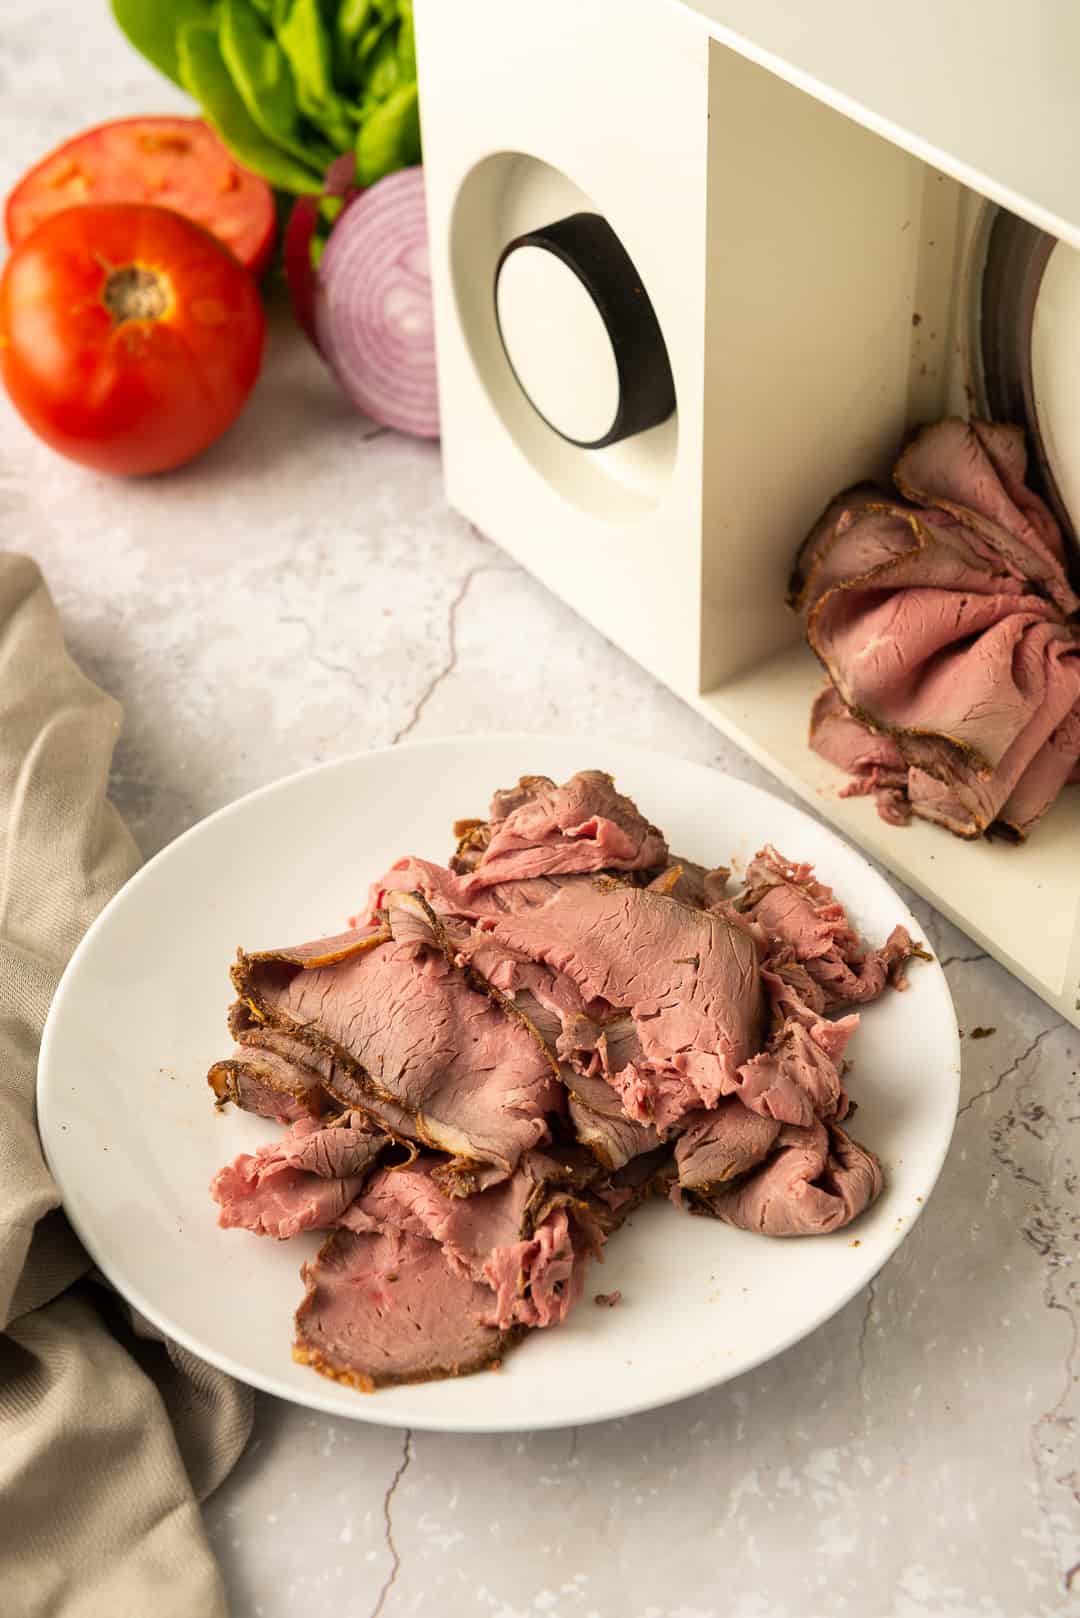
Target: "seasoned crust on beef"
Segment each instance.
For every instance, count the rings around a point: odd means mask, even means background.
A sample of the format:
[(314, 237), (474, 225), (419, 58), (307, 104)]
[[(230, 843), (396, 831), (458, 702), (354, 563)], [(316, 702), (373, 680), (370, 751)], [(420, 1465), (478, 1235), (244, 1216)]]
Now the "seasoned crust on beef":
[[(379, 1272), (379, 1247), (388, 1245), (386, 1237), (340, 1229), (323, 1243), (315, 1260), (301, 1269), (307, 1292), (296, 1313), (293, 1358), (332, 1379), (368, 1393), (378, 1387), (422, 1382), (466, 1375), (498, 1364), (507, 1348), (522, 1337), (524, 1328), (499, 1329), (478, 1323), (474, 1317), (491, 1298), (489, 1288), (455, 1274), (444, 1264), (438, 1244), (415, 1237), (398, 1237), (393, 1243), (393, 1269), (382, 1268), (385, 1289), (394, 1288), (394, 1310), (357, 1310), (365, 1260), (372, 1271)], [(340, 1328), (334, 1311), (335, 1289), (340, 1284), (348, 1289)], [(421, 1323), (435, 1311), (442, 1331), (437, 1335)], [(349, 1340), (348, 1326), (352, 1326), (360, 1340)]]
[[(565, 1108), (556, 1067), (534, 1029), (473, 971), (457, 962), (441, 922), (420, 894), (388, 892), (383, 924), (358, 935), (356, 949), (336, 940), (332, 965), (319, 965), (328, 953), (319, 943), (292, 950), (239, 953), (232, 977), (240, 999), (253, 1022), (288, 1034), (319, 1054), (324, 1086), (340, 1105), (368, 1111), (396, 1133), (406, 1133), (449, 1156), (443, 1187), (463, 1195), (511, 1172), (522, 1152), (548, 1138), (547, 1113)], [(493, 1103), (481, 1109), (478, 1097), (491, 1093)], [(498, 1046), (498, 1064), (485, 1053)], [(353, 1039), (352, 1049), (342, 1043), (342, 1033)], [(417, 950), (426, 967), (416, 972)]]
[(362, 1393), (374, 1393), (378, 1388), (399, 1385), (415, 1385), (434, 1380), (445, 1380), (486, 1371), (499, 1371), (502, 1367), (503, 1355), (527, 1334), (528, 1328), (518, 1327), (504, 1333), (492, 1357), (483, 1357), (471, 1364), (398, 1375), (383, 1374), (378, 1380), (358, 1371), (332, 1365), (317, 1349), (298, 1341), (292, 1345), (292, 1357), (295, 1362), (308, 1367), (325, 1377)]

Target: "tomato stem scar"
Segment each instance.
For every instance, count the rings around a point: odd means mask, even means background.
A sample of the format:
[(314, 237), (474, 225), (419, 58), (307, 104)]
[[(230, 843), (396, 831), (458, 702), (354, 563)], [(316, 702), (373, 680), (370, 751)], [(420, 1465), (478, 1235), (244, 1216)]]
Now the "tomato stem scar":
[(134, 264), (110, 271), (101, 296), (116, 325), (131, 320), (143, 321), (160, 319), (167, 311), (171, 302), (167, 282), (156, 272), (143, 266)]

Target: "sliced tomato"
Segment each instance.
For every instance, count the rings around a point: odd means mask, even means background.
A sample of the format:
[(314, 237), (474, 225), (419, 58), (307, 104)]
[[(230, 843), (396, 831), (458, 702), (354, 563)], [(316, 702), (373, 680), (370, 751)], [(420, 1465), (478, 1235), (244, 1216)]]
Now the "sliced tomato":
[(216, 134), (203, 120), (177, 117), (146, 117), (120, 120), (95, 127), (59, 146), (25, 175), (8, 197), (4, 223), (9, 244), (15, 247), (49, 216), (78, 204), (118, 202), (147, 203), (172, 209), (199, 223), (225, 244), (240, 262), (257, 274), (267, 265), (277, 224), (271, 187), (238, 164)]

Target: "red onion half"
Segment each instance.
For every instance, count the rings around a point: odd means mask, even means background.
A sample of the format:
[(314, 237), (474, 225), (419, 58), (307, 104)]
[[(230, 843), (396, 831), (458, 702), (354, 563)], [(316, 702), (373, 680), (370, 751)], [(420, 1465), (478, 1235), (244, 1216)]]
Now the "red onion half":
[(434, 337), (422, 168), (416, 167), (390, 174), (350, 202), (333, 229), (318, 269), (315, 317), (319, 346), (346, 393), (364, 413), (379, 423), (419, 437), (436, 438), (439, 434)]

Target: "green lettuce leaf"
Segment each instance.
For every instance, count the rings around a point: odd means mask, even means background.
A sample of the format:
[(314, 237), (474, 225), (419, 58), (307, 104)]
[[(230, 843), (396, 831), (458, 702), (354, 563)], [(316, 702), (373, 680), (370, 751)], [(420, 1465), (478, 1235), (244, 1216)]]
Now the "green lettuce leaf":
[(415, 83), (400, 86), (385, 102), (377, 106), (369, 113), (361, 127), (357, 142), (357, 176), (360, 186), (371, 185), (387, 174), (420, 163), (421, 146), (417, 87)]
[(281, 189), (297, 194), (321, 192), (324, 171), (304, 163), (269, 140), (251, 117), (229, 74), (220, 47), (217, 29), (212, 24), (188, 22), (177, 36), (177, 51), (181, 84), (200, 104), (204, 114), (239, 161)]
[(112, 0), (112, 10), (115, 19), (135, 49), (175, 83), (183, 87), (178, 57), (177, 40), (180, 29), (188, 23), (206, 21), (213, 12), (215, 0)]
[(251, 0), (222, 0), (219, 31), (220, 52), (233, 84), (254, 123), (269, 141), (324, 174), (337, 150), (313, 131), (301, 128), (298, 100), (289, 62), (273, 32), (257, 12)]
[(333, 78), (333, 49), (331, 35), (325, 24), (319, 0), (284, 0), (275, 24), (276, 37), (291, 69), (300, 110), (314, 126), (322, 132), (336, 152), (346, 151), (353, 141), (353, 128), (343, 99), (336, 91)]
[(194, 97), (239, 161), (289, 193), (317, 192), (333, 159), (355, 151), (359, 184), (370, 185), (389, 172), (419, 162), (421, 153), (412, 0), (110, 0), (117, 21), (137, 50)]

